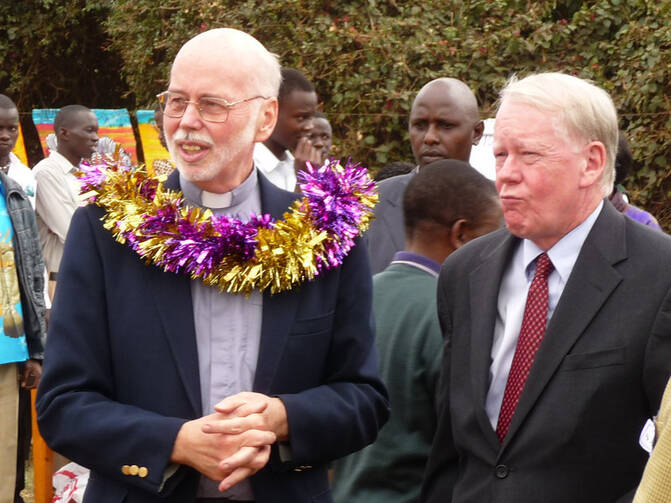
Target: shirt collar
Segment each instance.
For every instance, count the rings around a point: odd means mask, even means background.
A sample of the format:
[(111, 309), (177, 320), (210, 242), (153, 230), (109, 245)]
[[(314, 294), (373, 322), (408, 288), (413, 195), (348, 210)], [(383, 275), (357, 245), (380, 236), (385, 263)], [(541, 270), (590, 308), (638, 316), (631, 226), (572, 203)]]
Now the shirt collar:
[(12, 152), (10, 152), (9, 155), (9, 163), (10, 167), (12, 166), (19, 165), (23, 165), (23, 164), (19, 158)]
[(405, 251), (400, 251), (395, 253), (391, 264), (406, 264), (423, 270), (435, 276), (439, 275), (440, 269), (440, 264), (437, 262), (425, 256), (411, 252)]
[[(592, 213), (581, 223), (560, 239), (547, 253), (555, 269), (561, 278), (563, 282), (567, 281), (584, 243), (604, 205), (603, 199)], [(523, 261), (527, 278), (530, 279), (534, 271), (530, 266), (534, 261), (543, 251), (534, 243), (527, 239), (523, 239)]]
[(181, 173), (179, 175), (180, 185), (185, 198), (190, 204), (206, 208), (214, 209), (227, 208), (239, 205), (252, 195), (258, 184), (258, 174), (255, 167), (246, 179), (239, 185), (230, 191), (221, 194), (205, 191), (183, 177)]
[(255, 144), (254, 151), (254, 156), (255, 162), (264, 173), (267, 173), (277, 168), (281, 163), (288, 162), (293, 163), (294, 157), (289, 150), (285, 150), (283, 154), (283, 158), (279, 159), (264, 143), (259, 142)]
[(78, 167), (75, 166), (65, 157), (57, 151), (50, 151), (49, 158), (53, 160), (56, 165), (61, 168), (64, 174), (70, 173)]

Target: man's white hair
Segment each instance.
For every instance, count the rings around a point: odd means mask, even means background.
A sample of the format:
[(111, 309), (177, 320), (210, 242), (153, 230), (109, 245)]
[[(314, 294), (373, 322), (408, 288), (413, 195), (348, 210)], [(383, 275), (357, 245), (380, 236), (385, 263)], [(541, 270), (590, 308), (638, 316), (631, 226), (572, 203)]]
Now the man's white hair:
[(265, 97), (278, 97), (281, 80), (281, 66), (277, 55), (267, 50), (257, 39), (245, 32), (231, 28), (216, 28), (199, 34), (188, 41), (180, 50), (181, 52), (193, 44), (202, 45), (203, 41), (214, 50), (222, 51), (222, 56), (247, 58), (250, 54), (254, 56), (255, 69), (249, 74), (250, 82), (257, 93)]
[(586, 144), (593, 141), (600, 141), (606, 148), (606, 165), (600, 180), (604, 198), (612, 192), (615, 176), (615, 161), (618, 143), (618, 124), (616, 108), (609, 94), (589, 81), (561, 73), (541, 73), (530, 75), (520, 80), (514, 75), (500, 92), (501, 103), (507, 100), (512, 102), (521, 103), (533, 106), (544, 112), (552, 114), (551, 120), (556, 120), (555, 127), (560, 129), (559, 133), (568, 135), (571, 140)]

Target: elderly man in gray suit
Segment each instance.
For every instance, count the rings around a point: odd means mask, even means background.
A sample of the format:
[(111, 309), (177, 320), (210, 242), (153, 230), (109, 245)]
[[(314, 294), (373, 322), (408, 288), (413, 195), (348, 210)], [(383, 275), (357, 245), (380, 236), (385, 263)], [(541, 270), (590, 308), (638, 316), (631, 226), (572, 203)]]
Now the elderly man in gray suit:
[(439, 396), (442, 406), (425, 477), (422, 502), (551, 503), (630, 502), (645, 465), (646, 454), (638, 444), (639, 433), (647, 419), (656, 412), (671, 369), (671, 239), (620, 214), (606, 198), (612, 191), (618, 134), (616, 110), (606, 91), (576, 77), (551, 72), (511, 81), (503, 91), (494, 136), (497, 187), (507, 228), (473, 241), (450, 256), (443, 265), (438, 283), (438, 310), (445, 341)]
[(402, 203), (404, 190), (410, 180), (418, 171), (431, 162), (443, 159), (455, 159), (468, 162), (472, 146), (478, 143), (483, 133), (484, 125), (479, 118), (477, 100), (466, 84), (454, 78), (439, 78), (428, 83), (419, 91), (412, 105), (409, 122), (409, 133), (413, 154), (418, 166), (409, 174), (396, 176), (382, 181), (378, 186), (380, 199), (375, 211), (375, 218), (365, 236), (367, 242), (372, 273), (375, 274), (384, 270), (391, 261), (395, 253), (404, 249), (405, 240)]

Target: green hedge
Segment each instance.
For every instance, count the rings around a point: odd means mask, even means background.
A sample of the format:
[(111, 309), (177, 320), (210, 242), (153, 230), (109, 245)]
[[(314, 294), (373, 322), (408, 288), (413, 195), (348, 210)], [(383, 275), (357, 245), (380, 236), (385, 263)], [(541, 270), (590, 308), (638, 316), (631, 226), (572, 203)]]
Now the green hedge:
[[(151, 107), (154, 95), (165, 87), (171, 59), (183, 41), (203, 30), (227, 25), (248, 31), (281, 57), (282, 64), (303, 69), (315, 83), (324, 109), (334, 125), (337, 155), (350, 155), (375, 169), (393, 160), (413, 160), (407, 139), (407, 117), (412, 98), (421, 85), (441, 75), (463, 79), (476, 91), (484, 117), (493, 116), (498, 90), (511, 74), (560, 70), (593, 80), (612, 93), (621, 117), (621, 127), (627, 130), (639, 169), (627, 182), (633, 199), (659, 217), (667, 229), (671, 229), (669, 166), (671, 162), (671, 2), (635, 0), (578, 1), (572, 0), (539, 2), (507, 0), (426, 0), (420, 3), (397, 0), (378, 1), (288, 0), (282, 2), (217, 0), (111, 0), (85, 3), (65, 0), (58, 4), (84, 4), (88, 10), (77, 15), (98, 15), (100, 22), (90, 34), (104, 28), (108, 40), (100, 45), (98, 65), (119, 71), (128, 89), (119, 93), (114, 83), (107, 98)], [(43, 28), (45, 53), (58, 60), (50, 47), (61, 47), (57, 30)], [(48, 77), (26, 74), (20, 88), (40, 89)], [(82, 66), (78, 74), (64, 77), (85, 79), (101, 67)], [(18, 38), (27, 35), (20, 27), (29, 23), (25, 17), (16, 18)], [(56, 1), (32, 0), (29, 4), (55, 7)], [(117, 57), (123, 64), (114, 66)]]

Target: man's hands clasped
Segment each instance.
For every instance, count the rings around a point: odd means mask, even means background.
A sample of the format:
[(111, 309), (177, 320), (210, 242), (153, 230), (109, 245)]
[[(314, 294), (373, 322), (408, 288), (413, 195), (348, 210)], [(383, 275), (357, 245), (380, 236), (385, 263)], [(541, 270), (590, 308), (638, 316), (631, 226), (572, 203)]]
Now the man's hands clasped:
[(271, 445), (276, 441), (288, 441), (289, 436), (286, 410), (280, 399), (253, 392), (242, 392), (224, 399), (215, 406), (215, 413), (185, 423), (180, 430), (175, 441), (171, 461), (193, 467), (208, 478), (220, 481), (219, 490), (223, 492), (252, 475), (265, 466), (269, 460)]

